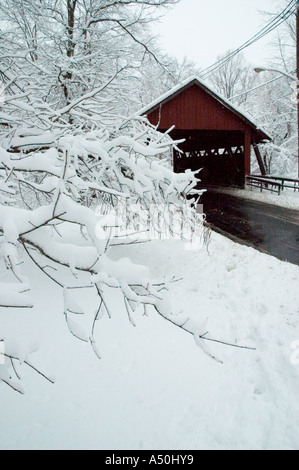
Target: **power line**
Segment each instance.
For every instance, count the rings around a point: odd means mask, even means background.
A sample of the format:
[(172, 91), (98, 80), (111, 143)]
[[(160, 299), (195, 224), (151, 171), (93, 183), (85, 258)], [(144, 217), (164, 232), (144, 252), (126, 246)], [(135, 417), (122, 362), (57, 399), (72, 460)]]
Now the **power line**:
[(247, 47), (248, 47), (256, 42), (272, 31), (280, 25), (294, 13), (296, 9), (288, 10), (288, 14), (283, 17), (279, 19), (268, 28), (252, 39), (248, 41), (241, 46), (236, 50), (232, 52), (227, 56), (221, 59), (217, 62), (204, 71), (202, 72), (202, 76), (206, 78), (208, 76), (222, 68), (226, 64), (230, 61), (240, 52)]
[(200, 75), (205, 76), (209, 75), (223, 66), (234, 57), (234, 56), (245, 48), (254, 43), (260, 39), (273, 30), (285, 21), (295, 12), (296, 8), (294, 4), (294, 0), (292, 0), (284, 10), (278, 15), (273, 19), (263, 28), (250, 39), (247, 41), (237, 49), (233, 51), (226, 56), (220, 59), (215, 63), (203, 70)]
[(213, 73), (217, 71), (230, 61), (233, 57), (244, 49), (248, 47), (256, 42), (275, 29), (287, 20), (296, 10), (298, 4), (297, 0), (292, 0), (282, 11), (257, 33), (251, 38), (235, 50), (231, 52), (226, 56), (220, 59), (210, 66), (200, 72), (200, 77), (206, 78)]

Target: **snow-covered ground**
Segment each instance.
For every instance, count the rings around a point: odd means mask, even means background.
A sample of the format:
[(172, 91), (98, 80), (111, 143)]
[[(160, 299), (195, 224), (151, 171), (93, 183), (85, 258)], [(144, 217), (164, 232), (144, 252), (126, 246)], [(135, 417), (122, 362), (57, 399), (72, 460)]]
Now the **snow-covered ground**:
[(261, 191), (257, 188), (248, 189), (250, 188), (243, 189), (227, 188), (217, 188), (217, 191), (226, 192), (224, 193), (229, 194), (246, 199), (249, 199), (283, 207), (293, 209), (299, 210), (299, 192), (291, 189), (287, 189), (283, 191), (278, 195), (277, 193), (265, 190)]
[[(209, 250), (188, 251), (179, 240), (157, 241), (130, 247), (132, 261), (149, 265), (153, 277), (172, 274), (183, 280), (172, 284), (170, 294), (175, 312), (198, 322), (203, 333), (208, 332), (208, 337), (256, 348), (255, 350), (241, 349), (210, 342), (204, 344), (222, 363), (214, 361), (196, 345), (191, 335), (174, 326), (153, 312), (148, 316), (136, 315), (134, 329), (114, 292), (115, 308), (111, 319), (103, 318), (97, 324), (96, 335), (102, 359), (96, 358), (89, 345), (77, 341), (67, 330), (63, 313), (62, 292), (58, 286), (49, 282), (35, 267), (30, 265), (35, 305), (33, 310), (1, 312), (1, 329), (4, 335), (37, 335), (41, 349), (32, 356), (33, 363), (46, 373), (56, 376), (56, 384), (52, 385), (24, 366), (20, 368), (26, 393), (22, 396), (10, 390), (4, 383), (0, 383), (0, 449), (100, 449), (111, 450), (142, 449), (299, 449), (299, 353), (299, 325), (299, 267), (286, 263), (247, 247), (237, 244), (213, 232)], [(87, 303), (93, 313), (96, 303), (88, 291), (81, 291)], [(124, 257), (124, 248), (120, 247), (114, 252), (117, 257)]]

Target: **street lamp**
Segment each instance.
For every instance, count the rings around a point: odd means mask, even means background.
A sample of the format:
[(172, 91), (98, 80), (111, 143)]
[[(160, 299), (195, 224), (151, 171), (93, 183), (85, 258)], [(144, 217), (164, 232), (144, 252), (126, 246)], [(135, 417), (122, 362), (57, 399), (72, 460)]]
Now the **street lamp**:
[(266, 71), (274, 72), (279, 73), (286, 76), (288, 78), (294, 81), (298, 80), (297, 79), (295, 76), (283, 71), (277, 69), (269, 68), (259, 67), (254, 68), (254, 70), (256, 73), (260, 73)]
[(299, 70), (297, 70), (297, 76), (288, 73), (277, 69), (260, 67), (257, 67), (253, 69), (256, 73), (260, 73), (266, 71), (273, 72), (281, 74), (285, 76), (291, 80), (297, 83), (296, 89), (297, 91), (297, 120), (297, 124), (298, 138), (297, 143), (298, 163), (298, 178), (299, 176)]

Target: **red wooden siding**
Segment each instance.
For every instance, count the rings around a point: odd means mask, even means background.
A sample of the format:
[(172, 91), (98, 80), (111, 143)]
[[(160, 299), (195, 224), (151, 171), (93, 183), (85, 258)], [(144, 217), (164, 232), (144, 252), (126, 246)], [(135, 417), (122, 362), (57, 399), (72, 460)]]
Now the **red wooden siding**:
[(166, 130), (175, 125), (176, 129), (187, 130), (193, 130), (197, 129), (208, 130), (238, 130), (244, 131), (248, 128), (248, 124), (244, 122), (236, 115), (224, 106), (212, 96), (195, 84), (184, 90), (172, 99), (167, 102), (147, 115), (150, 122), (154, 125), (159, 124), (160, 129)]

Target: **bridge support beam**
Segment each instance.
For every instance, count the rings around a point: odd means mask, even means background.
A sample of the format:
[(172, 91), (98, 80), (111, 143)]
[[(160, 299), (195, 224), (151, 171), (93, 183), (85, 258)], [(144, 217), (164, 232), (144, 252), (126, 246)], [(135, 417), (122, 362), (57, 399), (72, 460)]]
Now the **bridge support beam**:
[(266, 175), (266, 171), (264, 163), (258, 146), (256, 142), (254, 140), (252, 143), (253, 147), (257, 160), (260, 170), (262, 176)]

